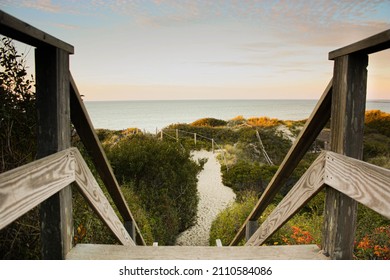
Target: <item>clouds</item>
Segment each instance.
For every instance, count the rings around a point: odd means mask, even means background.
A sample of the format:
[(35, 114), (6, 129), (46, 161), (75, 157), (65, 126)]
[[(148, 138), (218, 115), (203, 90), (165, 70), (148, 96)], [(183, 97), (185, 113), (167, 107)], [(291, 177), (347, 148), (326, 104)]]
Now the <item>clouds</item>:
[[(332, 73), (332, 62), (328, 61), (328, 52), (390, 28), (390, 2), (386, 0), (315, 0), (177, 0), (50, 0), (1, 0), (0, 7), (22, 12), (18, 15), (33, 25), (43, 26), (45, 31), (74, 45), (76, 49), (76, 55), (72, 57), (72, 70), (80, 83), (84, 85), (104, 83), (122, 85), (128, 89), (137, 84), (145, 85), (151, 92), (167, 86), (164, 90), (166, 94), (172, 87), (177, 88), (177, 94), (184, 87), (190, 95), (192, 86), (199, 95), (203, 89), (221, 96), (231, 88), (237, 91), (241, 88), (246, 88), (248, 94), (276, 89), (281, 92), (301, 87), (294, 92), (309, 96), (315, 91), (321, 93)], [(94, 93), (91, 86), (86, 86), (86, 95)], [(385, 77), (389, 75), (388, 68), (382, 67)], [(139, 86), (132, 91), (142, 91)], [(309, 82), (310, 86), (303, 86)]]

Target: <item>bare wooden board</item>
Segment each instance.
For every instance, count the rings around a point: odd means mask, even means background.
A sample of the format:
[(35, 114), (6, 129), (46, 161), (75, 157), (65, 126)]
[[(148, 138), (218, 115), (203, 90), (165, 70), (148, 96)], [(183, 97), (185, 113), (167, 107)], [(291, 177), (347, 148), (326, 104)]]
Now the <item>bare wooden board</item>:
[(116, 245), (77, 244), (65, 258), (71, 260), (234, 260), (304, 260), (327, 260), (328, 258), (324, 256), (316, 245), (275, 246), (267, 246), (255, 247), (247, 246), (213, 247), (187, 246), (161, 246), (157, 247), (149, 246), (140, 246), (129, 248), (124, 246)]
[(37, 46), (48, 45), (56, 47), (64, 50), (71, 54), (75, 53), (74, 52), (74, 47), (69, 44), (58, 39), (12, 16), (0, 10), (0, 29), (2, 34), (20, 41), (30, 45)]
[(66, 150), (41, 159), (4, 173), (0, 174), (0, 229), (3, 228), (13, 221), (38, 205), (42, 202), (74, 181), (75, 177), (74, 173), (75, 159), (72, 150)]
[(333, 51), (329, 53), (329, 59), (332, 60), (336, 58), (344, 55), (348, 55), (354, 53), (359, 53), (370, 54), (376, 52), (381, 51), (385, 49), (390, 48), (390, 29), (382, 32), (362, 40), (344, 47)]
[(325, 152), (323, 152), (310, 167), (290, 191), (283, 199), (269, 216), (247, 242), (245, 246), (257, 246), (261, 245), (275, 232), (285, 223), (301, 208), (324, 186), (325, 162)]
[(86, 199), (94, 210), (100, 216), (102, 220), (111, 230), (120, 242), (124, 245), (131, 246), (135, 246), (134, 242), (129, 235), (125, 228), (108, 201), (92, 174), (82, 157), (78, 150), (75, 150), (76, 165), (75, 170), (75, 180), (79, 187), (81, 192)]
[(81, 192), (103, 221), (123, 245), (131, 246), (135, 246), (135, 244), (129, 235), (102, 191), (76, 147), (65, 150), (43, 158), (23, 166), (4, 173), (0, 174), (0, 229), (4, 227), (45, 200), (61, 190), (72, 182), (76, 182)]
[(383, 168), (355, 159), (332, 152), (326, 152), (326, 166), (325, 183), (335, 189), (356, 200), (357, 201), (390, 219), (390, 170)]

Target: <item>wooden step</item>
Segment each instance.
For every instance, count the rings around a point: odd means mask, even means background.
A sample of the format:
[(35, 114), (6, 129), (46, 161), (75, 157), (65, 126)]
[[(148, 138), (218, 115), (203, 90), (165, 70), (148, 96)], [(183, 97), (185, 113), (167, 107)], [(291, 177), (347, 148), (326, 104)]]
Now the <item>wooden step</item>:
[(161, 246), (157, 247), (149, 246), (141, 246), (129, 247), (117, 245), (78, 244), (67, 254), (67, 259), (72, 260), (141, 260), (225, 260), (229, 259), (244, 260), (264, 259), (273, 260), (327, 260), (328, 258), (322, 254), (317, 245), (302, 245), (280, 246), (262, 246), (258, 247), (246, 246), (218, 247), (182, 246)]

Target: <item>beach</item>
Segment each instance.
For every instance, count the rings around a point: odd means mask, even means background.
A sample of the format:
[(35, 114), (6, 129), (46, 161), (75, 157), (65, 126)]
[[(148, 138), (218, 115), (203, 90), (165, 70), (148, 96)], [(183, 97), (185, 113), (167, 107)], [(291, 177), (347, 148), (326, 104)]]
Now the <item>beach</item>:
[(176, 243), (177, 246), (209, 246), (209, 234), (212, 222), (218, 214), (218, 213), (224, 209), (235, 200), (235, 195), (231, 188), (229, 188), (223, 185), (221, 176), (220, 165), (216, 158), (217, 153), (213, 154), (212, 152), (204, 151), (194, 151), (192, 154), (195, 161), (200, 158), (207, 158), (208, 160), (204, 166), (203, 171), (198, 176), (198, 185), (199, 199), (197, 221), (195, 225), (178, 236)]

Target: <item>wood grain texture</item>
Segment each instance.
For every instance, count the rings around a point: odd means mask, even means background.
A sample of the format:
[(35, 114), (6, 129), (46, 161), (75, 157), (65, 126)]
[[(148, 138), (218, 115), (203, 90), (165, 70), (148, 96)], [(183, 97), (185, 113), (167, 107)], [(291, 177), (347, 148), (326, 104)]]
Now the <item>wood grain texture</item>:
[[(331, 151), (335, 152), (359, 159), (361, 159), (363, 154), (363, 138), (366, 97), (367, 75), (368, 56), (364, 54), (354, 54), (338, 57), (335, 61), (334, 66), (332, 108), (331, 121)], [(357, 216), (357, 202), (351, 198), (343, 194), (332, 188), (327, 188), (326, 194), (322, 246), (323, 250), (334, 259), (352, 259)]]
[(218, 247), (212, 246), (202, 247), (204, 246), (137, 246), (130, 249), (124, 246), (116, 245), (77, 244), (66, 257), (70, 260), (329, 260), (320, 251), (317, 245), (302, 245), (280, 246), (263, 246), (259, 247), (243, 246)]
[(325, 152), (322, 152), (316, 160), (279, 204), (247, 242), (245, 246), (257, 246), (261, 245), (275, 232), (288, 221), (290, 217), (291, 217), (305, 205), (307, 201), (317, 194), (321, 190), (324, 185), (325, 165)]
[(30, 45), (38, 47), (41, 46), (46, 46), (48, 45), (62, 49), (70, 54), (74, 54), (74, 48), (73, 46), (54, 37), (14, 17), (0, 10), (0, 33), (4, 35)]
[(35, 161), (4, 173), (0, 174), (0, 229), (5, 227), (16, 219), (35, 207), (45, 200), (65, 187), (75, 180), (74, 170), (75, 162), (73, 149), (69, 149)]
[(342, 56), (356, 53), (369, 54), (381, 51), (390, 48), (390, 30), (387, 30), (357, 42), (341, 48), (333, 51), (329, 53), (329, 59), (332, 60)]
[(75, 148), (69, 148), (69, 149), (56, 153), (20, 167), (0, 174), (0, 230), (13, 221), (39, 204), (60, 191), (71, 183), (76, 182), (81, 192), (103, 221), (123, 245), (131, 246), (135, 245), (133, 241), (117, 216), (86, 164), (79, 151)]
[(341, 192), (382, 215), (390, 220), (390, 170), (383, 168), (355, 159), (332, 152), (326, 152), (326, 164), (325, 183), (331, 187)]
[[(44, 157), (70, 147), (70, 124), (69, 91), (69, 53), (61, 49), (50, 46), (39, 46), (35, 52), (36, 80), (36, 103), (38, 116), (37, 127), (37, 158)], [(71, 188), (70, 186), (63, 189), (58, 193), (42, 202), (39, 209), (40, 214), (41, 236), (41, 250), (43, 259), (63, 259), (72, 246), (73, 242), (73, 224), (72, 197)]]
[(272, 201), (281, 188), (283, 184), (288, 178), (294, 170), (302, 158), (310, 148), (312, 144), (330, 118), (330, 113), (332, 98), (332, 79), (328, 84), (325, 90), (305, 125), (277, 171), (254, 208), (229, 245), (232, 246), (237, 245), (245, 235), (246, 224), (250, 221), (257, 220), (266, 208)]
[(75, 82), (70, 73), (70, 96), (71, 118), (76, 130), (88, 153), (92, 159), (98, 172), (117, 208), (125, 223), (131, 223), (135, 226), (137, 244), (142, 245), (146, 244), (130, 210), (124, 198), (104, 151), (96, 134), (86, 109), (80, 95)]
[(125, 228), (108, 201), (92, 174), (82, 157), (80, 153), (76, 149), (75, 154), (76, 161), (75, 174), (75, 180), (78, 185), (81, 192), (91, 206), (109, 228), (116, 237), (123, 245), (130, 246), (135, 246), (134, 242), (129, 235)]

